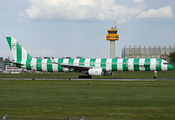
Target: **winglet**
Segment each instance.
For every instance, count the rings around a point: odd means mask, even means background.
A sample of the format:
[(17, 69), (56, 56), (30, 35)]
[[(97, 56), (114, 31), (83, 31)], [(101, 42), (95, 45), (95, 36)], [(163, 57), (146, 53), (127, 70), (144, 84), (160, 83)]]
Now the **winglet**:
[(51, 55), (50, 58), (53, 64), (61, 64), (57, 62), (56, 62)]

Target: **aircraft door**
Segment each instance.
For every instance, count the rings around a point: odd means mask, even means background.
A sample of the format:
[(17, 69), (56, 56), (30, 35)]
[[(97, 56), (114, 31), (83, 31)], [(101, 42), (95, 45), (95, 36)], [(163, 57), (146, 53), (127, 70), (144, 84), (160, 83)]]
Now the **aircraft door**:
[(32, 70), (37, 70), (36, 67), (36, 60), (32, 60), (31, 62), (31, 66)]
[(133, 71), (134, 70), (133, 65), (134, 59), (129, 59), (127, 63), (128, 63), (128, 69), (129, 71)]

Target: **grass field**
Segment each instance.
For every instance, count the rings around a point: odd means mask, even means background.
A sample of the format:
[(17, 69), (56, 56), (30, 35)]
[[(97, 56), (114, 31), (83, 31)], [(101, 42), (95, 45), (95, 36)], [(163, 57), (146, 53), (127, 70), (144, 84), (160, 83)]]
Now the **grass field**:
[(55, 81), (31, 81), (15, 80), (17, 81), (9, 80), (0, 80), (0, 120), (5, 114), (9, 115), (7, 120), (24, 120), (22, 119), (47, 120), (53, 119), (66, 120), (69, 116), (73, 120), (80, 120), (81, 117), (84, 116), (86, 120), (114, 120), (118, 119), (129, 120), (153, 120), (157, 119), (162, 120), (175, 120), (175, 81), (101, 81), (97, 80), (93, 81), (69, 81), (65, 80)]

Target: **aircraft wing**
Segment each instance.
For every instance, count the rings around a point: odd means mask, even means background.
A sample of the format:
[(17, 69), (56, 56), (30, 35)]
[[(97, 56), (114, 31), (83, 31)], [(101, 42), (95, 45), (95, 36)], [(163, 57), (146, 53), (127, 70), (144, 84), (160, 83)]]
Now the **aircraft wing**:
[(87, 71), (92, 68), (94, 68), (92, 66), (88, 66), (74, 65), (61, 63), (56, 62), (50, 55), (50, 58), (53, 64), (58, 64), (65, 68), (73, 69), (75, 72), (78, 71)]
[(75, 71), (87, 71), (92, 68), (94, 67), (86, 66), (76, 65), (66, 64), (60, 63), (61, 66), (66, 68), (73, 69)]

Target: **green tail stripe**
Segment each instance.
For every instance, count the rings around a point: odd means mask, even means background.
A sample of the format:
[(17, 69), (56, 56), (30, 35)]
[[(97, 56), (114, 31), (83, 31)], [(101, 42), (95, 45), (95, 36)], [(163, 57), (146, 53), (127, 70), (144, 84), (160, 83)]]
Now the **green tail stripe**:
[[(16, 58), (16, 63), (21, 63), (22, 59), (22, 47), (21, 46), (17, 41), (16, 46), (16, 56), (17, 60)], [(17, 65), (15, 66), (21, 68), (21, 65)]]
[(7, 40), (9, 45), (11, 51), (11, 37), (6, 37)]
[(31, 70), (31, 66), (30, 63), (31, 65), (31, 60), (27, 60), (26, 63), (26, 68), (29, 70)]
[(47, 71), (49, 72), (53, 72), (52, 66), (52, 62), (51, 59), (48, 59), (47, 62)]
[(22, 49), (21, 45), (17, 42), (16, 48), (17, 46), (16, 51), (17, 57), (17, 61), (22, 61)]
[(103, 59), (105, 58), (101, 59), (101, 67), (102, 67), (105, 72), (106, 70), (106, 63), (107, 59)]
[(27, 54), (27, 60), (32, 60), (32, 56), (28, 53)]
[[(16, 64), (16, 68), (17, 67), (21, 68), (21, 65)], [(18, 61), (15, 63), (21, 63), (21, 61), (18, 62)]]
[(85, 59), (80, 59), (79, 64), (80, 65), (84, 66)]
[(128, 71), (128, 59), (123, 59), (123, 71)]
[[(62, 67), (60, 66), (62, 65), (58, 65), (58, 71), (60, 72), (64, 72)], [(63, 59), (58, 59), (58, 63), (63, 63)]]
[(37, 71), (42, 71), (42, 59), (37, 59), (36, 63), (36, 67)]
[(145, 59), (145, 71), (150, 71), (151, 70), (150, 67), (150, 63), (151, 59)]
[(117, 71), (117, 60), (119, 59), (112, 59), (112, 69), (113, 71)]
[(161, 64), (162, 60), (158, 59), (156, 59), (156, 71), (161, 71)]
[(139, 60), (141, 60), (137, 58), (135, 59), (134, 60), (134, 71), (139, 71)]

